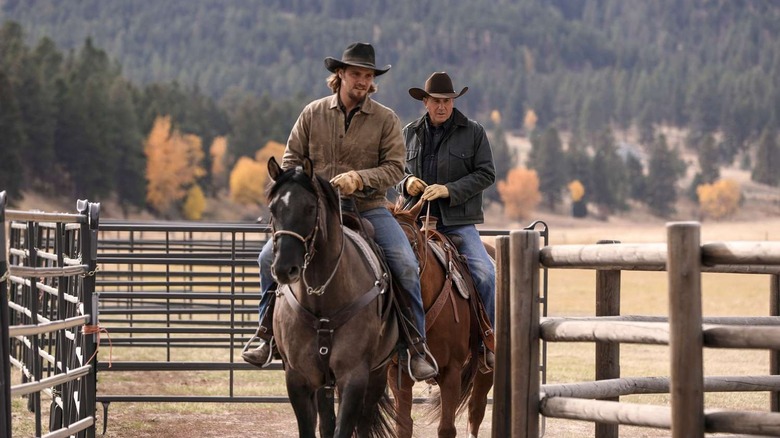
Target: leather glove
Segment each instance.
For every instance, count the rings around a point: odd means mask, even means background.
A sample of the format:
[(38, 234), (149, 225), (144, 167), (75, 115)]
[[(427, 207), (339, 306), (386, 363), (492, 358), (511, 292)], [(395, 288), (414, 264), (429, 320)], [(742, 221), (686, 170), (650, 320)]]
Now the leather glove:
[(348, 196), (359, 190), (362, 190), (364, 186), (362, 178), (355, 170), (343, 173), (337, 175), (330, 180), (331, 185), (340, 190), (340, 194), (344, 196)]
[(434, 184), (427, 187), (423, 192), (422, 199), (426, 201), (430, 201), (441, 198), (449, 198), (449, 192), (446, 186), (438, 184)]
[(416, 196), (422, 193), (427, 186), (427, 184), (421, 179), (414, 176), (409, 176), (405, 182), (405, 188), (408, 194), (412, 196)]

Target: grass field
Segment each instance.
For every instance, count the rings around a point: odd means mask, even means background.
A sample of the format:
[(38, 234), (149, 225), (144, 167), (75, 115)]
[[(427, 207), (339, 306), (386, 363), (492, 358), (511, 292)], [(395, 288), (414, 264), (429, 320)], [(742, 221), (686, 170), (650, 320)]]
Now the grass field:
[[(288, 405), (258, 404), (193, 404), (189, 403), (145, 404), (116, 403), (110, 407), (108, 437), (117, 438), (142, 437), (276, 437), (297, 435), (292, 412)], [(703, 274), (703, 310), (705, 316), (767, 316), (769, 311), (769, 275)], [(100, 378), (99, 388), (112, 393), (145, 394), (225, 394), (226, 373), (217, 372), (161, 373), (107, 373)], [(551, 270), (549, 275), (548, 316), (590, 316), (595, 314), (595, 272), (580, 270)], [(625, 243), (665, 241), (664, 224), (638, 225), (623, 223), (570, 227), (568, 223), (554, 223), (551, 227), (551, 245), (593, 243), (601, 239), (616, 239)], [(667, 280), (664, 272), (623, 272), (621, 282), (621, 315), (668, 315)], [(595, 348), (593, 344), (577, 343), (548, 344), (548, 366), (547, 383), (561, 383), (593, 380)], [(769, 365), (769, 354), (764, 351), (729, 350), (705, 350), (705, 375), (766, 375)], [(669, 376), (668, 346), (621, 345), (621, 376)], [(780, 240), (780, 221), (771, 220), (758, 223), (704, 224), (702, 228), (702, 242), (718, 240)], [(285, 394), (282, 373), (273, 371), (236, 372), (237, 395)], [(768, 393), (717, 393), (706, 395), (706, 408), (768, 410)], [(592, 437), (594, 428), (592, 423), (547, 419), (545, 437)], [(31, 415), (24, 411), (24, 400), (14, 400), (14, 436), (32, 436)], [(153, 359), (160, 351), (130, 351), (114, 348), (114, 360), (134, 360)], [(621, 426), (621, 436), (632, 437), (669, 436), (668, 431)], [(623, 401), (669, 405), (668, 395), (622, 396)], [(415, 407), (417, 437), (435, 436), (435, 425), (422, 424), (422, 407)], [(224, 357), (225, 352), (197, 350), (178, 353), (190, 360)], [(490, 407), (481, 434), (490, 437)], [(414, 390), (425, 396), (431, 388), (419, 383)], [(101, 361), (108, 361), (108, 349), (101, 349)], [(459, 432), (465, 435), (465, 422), (461, 418)], [(101, 406), (97, 412), (102, 419)]]

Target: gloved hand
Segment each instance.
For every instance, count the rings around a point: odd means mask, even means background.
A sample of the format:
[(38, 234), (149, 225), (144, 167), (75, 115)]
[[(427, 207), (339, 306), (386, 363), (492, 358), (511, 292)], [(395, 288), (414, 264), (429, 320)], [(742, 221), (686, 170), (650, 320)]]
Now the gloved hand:
[(337, 175), (330, 180), (331, 185), (340, 190), (340, 194), (344, 196), (349, 196), (358, 190), (362, 190), (364, 186), (362, 178), (355, 170), (343, 173)]
[(423, 201), (429, 201), (441, 198), (449, 198), (449, 192), (446, 186), (438, 184), (434, 184), (427, 187), (424, 191), (422, 197)]
[(408, 194), (412, 196), (416, 196), (422, 193), (427, 186), (427, 184), (421, 179), (414, 176), (409, 176), (405, 182), (405, 188)]

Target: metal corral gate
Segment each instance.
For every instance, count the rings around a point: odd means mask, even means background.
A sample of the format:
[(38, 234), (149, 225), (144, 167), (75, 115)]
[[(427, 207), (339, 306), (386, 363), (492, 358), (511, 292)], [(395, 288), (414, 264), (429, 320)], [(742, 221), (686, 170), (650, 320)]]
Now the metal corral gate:
[[(241, 360), (240, 351), (257, 329), (257, 306), (260, 296), (258, 255), (270, 232), (269, 226), (249, 223), (131, 222), (106, 220), (101, 222), (99, 230), (97, 290), (100, 306), (100, 326), (111, 335), (100, 339), (102, 361), (97, 365), (102, 377), (98, 389), (97, 401), (102, 402), (106, 420), (110, 402), (243, 402), (288, 403), (286, 395), (248, 395), (236, 390), (241, 381), (235, 372), (258, 369)], [(149, 372), (165, 373), (180, 372), (224, 372), (225, 385), (219, 395), (194, 394), (192, 390), (175, 395), (141, 393), (126, 385), (108, 391), (104, 382), (111, 377), (106, 372), (146, 372), (137, 380), (148, 379)], [(202, 349), (202, 360), (192, 360), (192, 351)], [(506, 235), (507, 231), (484, 231), (483, 235)], [(280, 370), (282, 365), (276, 361), (266, 370)], [(105, 360), (108, 347), (112, 349), (111, 365)]]
[[(78, 214), (43, 213), (6, 210), (6, 192), (0, 192), (0, 302), (0, 319), (2, 346), (0, 350), (0, 373), (2, 377), (2, 396), (0, 400), (0, 435), (12, 437), (11, 416), (11, 401), (13, 397), (28, 396), (27, 408), (35, 414), (35, 436), (42, 436), (42, 415), (46, 409), (49, 414), (48, 438), (72, 436), (95, 437), (95, 370), (91, 365), (96, 349), (96, 318), (93, 299), (97, 228), (100, 205), (80, 200), (77, 205)], [(12, 385), (11, 365), (20, 371), (22, 384)], [(42, 406), (41, 392), (51, 400), (47, 409)], [(8, 219), (9, 249), (6, 255), (6, 219)]]
[[(236, 370), (258, 370), (240, 358), (241, 349), (257, 329), (257, 306), (260, 298), (258, 255), (267, 238), (269, 226), (249, 223), (142, 222), (104, 221), (99, 228), (97, 291), (100, 305), (100, 325), (111, 335), (100, 340), (103, 353), (98, 368), (102, 377), (96, 401), (103, 403), (105, 432), (109, 403), (117, 402), (287, 402), (284, 396), (236, 395)], [(147, 380), (150, 373), (183, 373), (214, 372), (225, 385), (214, 395), (184, 391), (179, 395), (159, 395), (124, 385), (110, 390), (104, 383), (116, 372), (138, 372), (136, 381)], [(266, 369), (279, 370), (281, 366), (275, 363)]]

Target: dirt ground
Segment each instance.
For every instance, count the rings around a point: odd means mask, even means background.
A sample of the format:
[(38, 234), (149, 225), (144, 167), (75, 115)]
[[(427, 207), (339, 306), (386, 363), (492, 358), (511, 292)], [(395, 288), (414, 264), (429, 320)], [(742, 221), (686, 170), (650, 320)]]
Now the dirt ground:
[[(237, 438), (252, 437), (263, 438), (294, 437), (298, 435), (293, 413), (289, 405), (273, 404), (256, 404), (250, 405), (228, 404), (217, 406), (204, 406), (205, 412), (163, 412), (165, 406), (142, 404), (114, 404), (109, 409), (108, 431), (104, 436), (108, 438), (145, 438), (149, 437), (184, 438), (202, 437)], [(419, 417), (423, 407), (415, 407), (415, 413), (419, 416), (415, 420), (415, 437), (437, 437), (436, 424), (425, 423)], [(489, 437), (491, 433), (491, 419), (492, 411), (489, 407), (479, 435)], [(458, 436), (467, 436), (465, 416), (459, 420)], [(102, 420), (99, 420), (98, 433), (102, 431)], [(171, 403), (168, 408), (176, 408)]]

